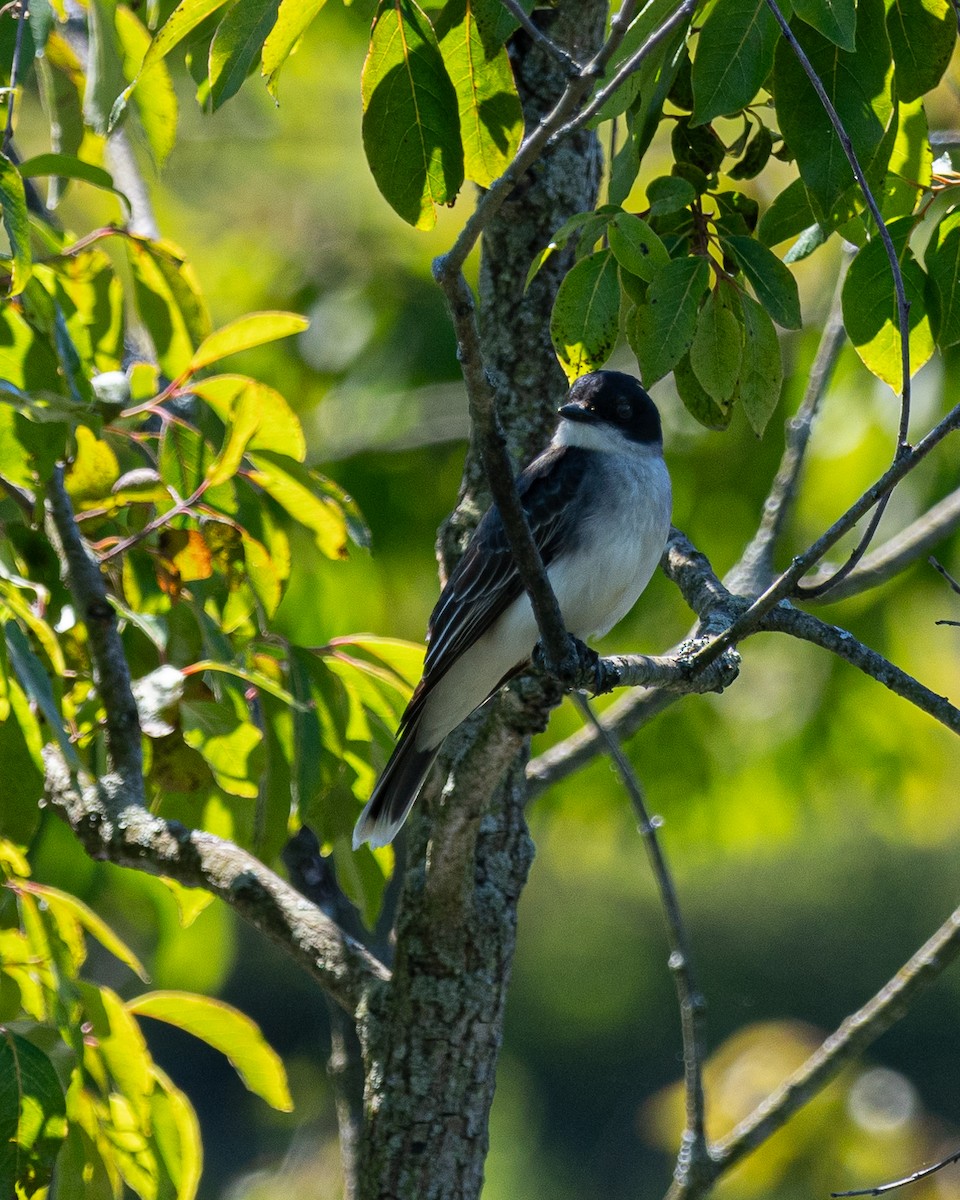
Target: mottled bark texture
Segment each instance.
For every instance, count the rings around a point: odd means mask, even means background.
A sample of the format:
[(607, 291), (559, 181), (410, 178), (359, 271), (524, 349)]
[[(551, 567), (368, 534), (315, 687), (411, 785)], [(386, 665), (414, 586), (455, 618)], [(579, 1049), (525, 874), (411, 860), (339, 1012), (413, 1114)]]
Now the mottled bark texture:
[[(523, 815), (526, 792), (524, 775), (530, 732), (541, 727), (560, 694), (557, 688), (523, 680), (472, 718), (448, 743), (407, 828), (407, 867), (398, 915), (394, 969), (390, 982), (374, 989), (359, 1022), (366, 1071), (365, 1122), (360, 1158), (359, 1194), (363, 1200), (470, 1200), (480, 1194), (508, 981), (515, 944), (517, 905), (534, 854)], [(594, 134), (584, 133), (548, 152), (506, 203), (483, 237), (479, 313), (485, 359), (497, 393), (500, 416), (515, 462), (528, 461), (547, 441), (566, 385), (549, 343), (549, 316), (566, 261), (549, 262), (526, 294), (523, 286), (531, 259), (569, 215), (595, 205), (601, 160)], [(522, 33), (515, 35), (512, 54), (529, 126), (550, 110), (566, 83), (566, 73), (550, 54)], [(547, 15), (551, 37), (581, 55), (597, 46), (602, 36), (605, 6), (597, 0), (567, 0)], [(440, 556), (449, 566), (488, 500), (477, 456), (470, 451), (459, 506), (440, 537)]]

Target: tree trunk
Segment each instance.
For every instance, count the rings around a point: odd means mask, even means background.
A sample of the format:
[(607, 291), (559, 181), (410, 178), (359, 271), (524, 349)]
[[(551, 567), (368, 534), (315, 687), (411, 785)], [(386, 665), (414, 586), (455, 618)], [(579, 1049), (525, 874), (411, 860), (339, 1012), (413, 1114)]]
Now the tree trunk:
[[(473, 717), (450, 740), (407, 826), (407, 868), (398, 915), (393, 975), (358, 1018), (366, 1071), (364, 1132), (359, 1167), (361, 1200), (471, 1200), (480, 1194), (508, 981), (515, 944), (517, 905), (534, 854), (523, 813), (527, 793), (524, 776), (530, 732), (541, 727), (559, 697), (556, 688), (521, 682)], [(549, 261), (526, 293), (523, 286), (531, 259), (569, 215), (595, 205), (601, 159), (594, 134), (585, 132), (546, 155), (522, 183), (484, 236), (480, 286), (480, 314), (485, 360), (494, 381), (501, 417), (515, 461), (526, 461), (546, 444), (565, 385), (549, 342), (549, 312), (567, 261)], [(550, 110), (566, 82), (565, 72), (549, 54), (522, 32), (515, 35), (512, 56), (529, 126)], [(600, 41), (605, 6), (597, 0), (563, 0), (550, 25), (550, 36), (582, 56)], [(460, 505), (441, 533), (439, 550), (446, 563), (454, 560), (486, 502), (486, 485), (472, 449), (466, 464)]]

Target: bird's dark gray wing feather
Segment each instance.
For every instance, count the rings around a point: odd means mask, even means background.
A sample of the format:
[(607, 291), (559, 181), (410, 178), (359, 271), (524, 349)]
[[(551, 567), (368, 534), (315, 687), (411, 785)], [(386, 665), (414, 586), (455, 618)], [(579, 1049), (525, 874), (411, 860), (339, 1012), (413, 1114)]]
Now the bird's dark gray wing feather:
[[(423, 683), (427, 689), (523, 591), (498, 508), (493, 507), (484, 515), (467, 550), (449, 580), (430, 620)], [(551, 563), (569, 528), (572, 513), (565, 502), (582, 476), (586, 451), (568, 447), (554, 447), (545, 452), (518, 477), (518, 493), (545, 567)]]

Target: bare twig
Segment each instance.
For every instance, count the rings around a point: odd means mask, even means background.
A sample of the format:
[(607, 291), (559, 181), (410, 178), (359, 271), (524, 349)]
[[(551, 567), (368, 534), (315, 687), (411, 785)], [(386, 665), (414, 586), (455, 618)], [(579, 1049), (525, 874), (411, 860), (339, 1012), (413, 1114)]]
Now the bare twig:
[(107, 749), (111, 770), (126, 780), (129, 787), (137, 787), (142, 801), (142, 762), (140, 722), (122, 642), (117, 627), (116, 613), (109, 601), (99, 566), (81, 536), (75, 522), (72, 504), (66, 490), (62, 465), (56, 465), (48, 491), (49, 524), (78, 617), (85, 623), (89, 639), (94, 678), (106, 713)]
[(696, 982), (689, 939), (672, 876), (657, 835), (660, 820), (649, 815), (642, 785), (619, 744), (601, 723), (583, 693), (575, 692), (572, 699), (604, 745), (614, 763), (632, 803), (659, 893), (661, 905), (666, 921), (670, 951), (669, 964), (674, 979), (681, 1015), (686, 1103), (686, 1125), (676, 1168), (676, 1178), (696, 1180), (710, 1161), (705, 1129), (705, 1107), (702, 1072), (706, 1054), (706, 1001)]
[(829, 603), (858, 594), (878, 586), (896, 576), (910, 564), (925, 555), (951, 533), (960, 526), (960, 488), (934, 505), (910, 525), (866, 557), (854, 572), (822, 598)]
[(864, 1189), (858, 1189), (829, 1193), (834, 1200), (843, 1197), (871, 1196), (875, 1197), (909, 1184), (925, 1179), (949, 1165), (960, 1161), (960, 1149), (945, 1158), (928, 1167), (920, 1169), (905, 1177), (880, 1185)]
[(955, 594), (960, 595), (960, 584), (946, 569), (937, 559), (931, 557), (930, 563), (941, 575), (948, 583)]
[(846, 630), (827, 623), (813, 615), (781, 604), (765, 616), (762, 623), (762, 629), (786, 633), (819, 646), (844, 659), (938, 721), (953, 732), (960, 734), (960, 709), (887, 660), (884, 656), (866, 646)]
[(3, 139), (3, 153), (7, 154), (11, 145), (13, 136), (14, 113), (16, 92), (19, 82), (19, 73), (25, 24), (27, 20), (26, 1), (22, 0), (14, 9), (17, 22), (7, 98), (7, 111)]
[[(599, 90), (593, 99), (582, 111), (558, 128), (551, 136), (551, 142), (558, 141), (585, 126), (603, 107), (614, 93), (619, 89), (629, 76), (635, 73), (653, 50), (681, 24), (690, 17), (697, 5), (697, 0), (684, 0), (671, 16), (653, 31), (643, 44), (617, 71), (610, 81)], [(607, 62), (614, 51), (609, 51), (602, 61)]]
[(830, 548), (903, 479), (935, 446), (960, 425), (960, 404), (951, 410), (916, 446), (906, 448), (882, 476), (816, 541), (794, 560), (772, 585), (746, 608), (728, 628), (695, 654), (696, 666), (701, 666), (715, 659), (729, 647), (736, 644), (745, 634), (759, 625), (765, 615), (782, 600), (797, 592), (797, 583), (827, 552)]
[(517, 0), (501, 0), (502, 5), (533, 40), (542, 46), (570, 72), (579, 75), (582, 71), (582, 67), (570, 53), (546, 34), (532, 19)]
[(850, 259), (844, 252), (832, 301), (801, 404), (795, 416), (787, 422), (786, 443), (779, 467), (764, 505), (760, 525), (735, 566), (727, 577), (728, 586), (734, 591), (745, 595), (756, 595), (772, 582), (774, 571), (774, 553), (792, 509), (814, 422), (845, 338), (841, 304), (842, 289)]
[(93, 785), (73, 776), (57, 752), (48, 746), (45, 751), (45, 800), (66, 820), (91, 857), (174, 879), (187, 886), (205, 888), (221, 898), (296, 961), (349, 1013), (354, 1014), (374, 989), (389, 980), (389, 969), (345, 933), (334, 921), (252, 855), (229, 841), (150, 814), (136, 796), (136, 787), (118, 775), (103, 776)]
[[(898, 323), (901, 347), (901, 408), (895, 463), (908, 451), (911, 396), (909, 335), (909, 306), (906, 296), (902, 273), (894, 244), (877, 202), (868, 184), (850, 139), (824, 87), (775, 0), (767, 0), (768, 5), (821, 102), (836, 133), (849, 164), (875, 222), (888, 259), (896, 296)], [(846, 563), (829, 579), (813, 587), (798, 586), (798, 593), (811, 598), (821, 595), (840, 582), (851, 572), (867, 550), (887, 504), (887, 497), (883, 496), (860, 542)]]
[[(728, 1136), (712, 1147), (713, 1179), (725, 1172), (768, 1138), (836, 1076), (845, 1064), (858, 1056), (882, 1034), (905, 1015), (915, 1000), (939, 978), (960, 952), (960, 912), (959, 908), (867, 1004), (844, 1020), (837, 1030), (827, 1038), (813, 1055)], [(705, 1189), (673, 1189), (673, 1198), (699, 1196)]]

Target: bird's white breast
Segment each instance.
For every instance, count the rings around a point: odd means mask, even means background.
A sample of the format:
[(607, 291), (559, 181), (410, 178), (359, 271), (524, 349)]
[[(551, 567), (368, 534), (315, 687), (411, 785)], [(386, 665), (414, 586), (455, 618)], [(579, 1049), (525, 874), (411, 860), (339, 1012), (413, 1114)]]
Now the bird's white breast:
[[(670, 478), (658, 447), (630, 444), (624, 452), (622, 438), (613, 454), (609, 445), (589, 447), (608, 451), (604, 456), (606, 494), (601, 493), (573, 550), (556, 558), (547, 571), (569, 632), (581, 639), (605, 634), (631, 609), (657, 567), (669, 530), (671, 510)], [(437, 683), (426, 704), (416, 737), (419, 748), (433, 747), (466, 718), (517, 666), (529, 658), (540, 635), (528, 596), (524, 593), (505, 610), (492, 627), (464, 652)]]

